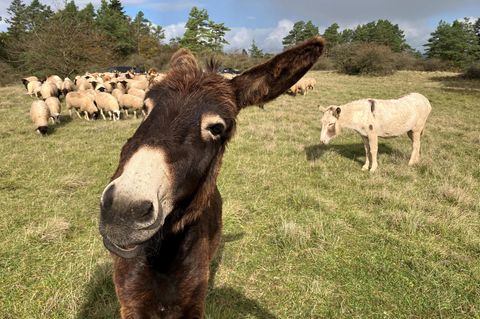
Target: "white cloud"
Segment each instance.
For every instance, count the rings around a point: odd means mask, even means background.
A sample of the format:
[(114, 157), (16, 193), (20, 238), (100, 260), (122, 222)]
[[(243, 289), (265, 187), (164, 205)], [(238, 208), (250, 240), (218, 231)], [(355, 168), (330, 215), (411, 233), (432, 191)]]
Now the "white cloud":
[(186, 29), (185, 26), (186, 22), (180, 22), (180, 23), (168, 25), (163, 28), (165, 32), (165, 41), (163, 42), (169, 42), (171, 38), (181, 37), (184, 33)]
[(272, 28), (248, 28), (244, 27), (232, 28), (226, 35), (226, 39), (229, 43), (229, 45), (225, 47), (226, 51), (235, 51), (250, 48), (252, 41), (255, 40), (257, 46), (267, 52), (277, 52), (281, 51), (283, 47), (282, 43), (282, 39), (286, 36), (293, 26), (293, 22), (287, 19), (283, 19), (278, 22), (276, 27)]

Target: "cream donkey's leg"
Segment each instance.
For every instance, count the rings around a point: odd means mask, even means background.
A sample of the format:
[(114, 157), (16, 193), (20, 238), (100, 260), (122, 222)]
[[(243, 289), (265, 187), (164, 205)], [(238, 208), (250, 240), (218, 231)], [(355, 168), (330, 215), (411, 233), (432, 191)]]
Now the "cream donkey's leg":
[(361, 136), (364, 144), (365, 154), (365, 163), (362, 167), (362, 170), (368, 170), (370, 165), (371, 159), (371, 155), (370, 150), (369, 141), (368, 137), (364, 136)]
[(374, 172), (377, 169), (378, 165), (377, 161), (378, 143), (378, 137), (376, 134), (372, 133), (371, 132), (368, 136), (369, 146), (371, 157), (371, 165), (370, 172)]

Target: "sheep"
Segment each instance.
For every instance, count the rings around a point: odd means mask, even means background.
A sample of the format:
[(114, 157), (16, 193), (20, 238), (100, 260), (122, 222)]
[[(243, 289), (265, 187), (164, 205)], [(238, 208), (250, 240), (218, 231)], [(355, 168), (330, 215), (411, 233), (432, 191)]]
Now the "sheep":
[(40, 87), (42, 84), (40, 81), (34, 80), (27, 83), (27, 94), (33, 97), (34, 96), (36, 96), (36, 93), (39, 91)]
[(30, 76), (28, 77), (22, 78), (22, 82), (24, 85), (26, 89), (28, 89), (27, 86), (29, 82), (38, 81), (40, 80), (35, 76)]
[(45, 101), (45, 102), (48, 107), (50, 113), (50, 117), (54, 123), (60, 123), (59, 119), (61, 111), (61, 105), (60, 100), (56, 97), (48, 97)]
[(394, 137), (406, 133), (412, 141), (413, 150), (410, 158), (409, 165), (414, 165), (419, 161), (420, 143), (420, 138), (425, 128), (427, 119), (431, 111), (431, 107), (430, 103), (426, 97), (418, 93), (412, 93), (398, 99), (387, 100), (369, 99), (357, 100), (341, 106), (332, 105), (325, 109), (321, 109), (324, 113), (322, 118), (321, 143), (328, 144), (331, 139), (340, 133), (341, 128), (345, 127), (354, 130), (360, 134), (363, 140), (366, 154), (366, 161), (361, 170), (368, 170), (370, 166), (370, 172), (374, 172), (378, 166), (377, 159), (378, 141), (378, 137)]
[(82, 76), (84, 77), (80, 77), (76, 78), (76, 84), (78, 91), (82, 91), (93, 88), (92, 84), (90, 82), (90, 76)]
[(142, 99), (143, 101), (145, 98), (146, 92), (144, 90), (133, 88), (132, 88), (128, 90), (128, 94), (134, 95)]
[(136, 96), (129, 94), (124, 94), (120, 96), (119, 103), (120, 107), (125, 110), (125, 114), (128, 118), (128, 109), (132, 108), (134, 115), (134, 117), (137, 118), (137, 114), (135, 113), (139, 110), (142, 110), (143, 115), (146, 116), (146, 114), (144, 108), (144, 100)]
[(37, 97), (40, 98), (45, 99), (49, 97), (54, 96), (58, 97), (59, 95), (59, 91), (57, 87), (54, 83), (48, 82), (44, 82), (39, 88), (39, 89), (36, 93)]
[(110, 117), (114, 121), (119, 120), (120, 118), (120, 110), (118, 102), (116, 98), (108, 93), (100, 92), (101, 93), (97, 93), (94, 100), (97, 107), (100, 111), (100, 113), (105, 121), (106, 119), (104, 113), (104, 111), (108, 113)]
[(79, 112), (84, 112), (85, 118), (86, 120), (90, 120), (89, 115), (92, 115), (93, 118), (96, 118), (98, 114), (98, 110), (94, 102), (94, 97), (90, 94), (84, 91), (79, 92), (70, 92), (67, 94), (65, 99), (66, 103), (66, 107), (69, 111), (70, 117), (73, 118), (72, 109), (74, 109), (78, 116), (78, 117), (82, 117)]
[(62, 90), (62, 86), (63, 82), (61, 78), (59, 76), (55, 75), (49, 75), (51, 76), (47, 77), (46, 82), (48, 82), (52, 83), (56, 85), (58, 91), (60, 91)]
[(116, 88), (114, 90), (113, 88), (111, 95), (115, 97), (118, 100), (116, 101), (120, 101), (120, 97), (124, 94), (123, 90)]
[(127, 90), (133, 88), (144, 90), (147, 90), (148, 86), (149, 88), (149, 83), (146, 79), (144, 80), (128, 80), (127, 83)]
[(75, 86), (72, 80), (70, 80), (67, 76), (63, 81), (61, 90), (64, 96), (69, 92), (75, 91)]
[(36, 132), (42, 135), (46, 134), (48, 130), (48, 121), (50, 114), (47, 104), (42, 100), (36, 100), (31, 103), (30, 115), (31, 119), (35, 126)]

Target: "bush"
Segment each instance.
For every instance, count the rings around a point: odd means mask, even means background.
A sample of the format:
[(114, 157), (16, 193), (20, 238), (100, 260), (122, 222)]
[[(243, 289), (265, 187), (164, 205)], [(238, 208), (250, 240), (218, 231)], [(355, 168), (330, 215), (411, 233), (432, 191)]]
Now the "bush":
[(2, 61), (0, 61), (0, 74), (2, 75), (0, 78), (0, 86), (5, 86), (11, 84), (15, 84), (13, 83), (20, 84), (21, 82), (21, 76), (8, 64)]
[(464, 73), (464, 77), (468, 79), (480, 79), (480, 64), (475, 64), (477, 65), (473, 65), (466, 69)]
[(371, 75), (380, 76), (393, 74), (395, 71), (395, 59), (394, 54), (389, 47), (381, 45), (366, 43), (354, 43), (350, 44), (339, 45), (332, 49), (332, 54), (336, 67), (339, 72), (351, 75)]
[(329, 57), (321, 56), (319, 59), (313, 66), (311, 69), (314, 70), (335, 70), (335, 64), (333, 60)]
[(437, 71), (447, 71), (452, 70), (452, 65), (449, 63), (445, 61), (441, 60), (437, 58), (430, 58), (428, 59), (423, 59), (419, 64), (420, 67), (419, 70), (424, 71), (430, 72)]

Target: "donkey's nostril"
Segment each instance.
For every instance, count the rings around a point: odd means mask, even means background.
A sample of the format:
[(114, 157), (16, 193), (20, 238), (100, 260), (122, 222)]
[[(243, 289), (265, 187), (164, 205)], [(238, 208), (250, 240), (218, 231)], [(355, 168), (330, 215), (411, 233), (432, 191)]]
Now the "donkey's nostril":
[(135, 216), (135, 220), (147, 221), (151, 220), (153, 218), (154, 208), (153, 203), (149, 201), (143, 201), (136, 203), (136, 205), (132, 205), (131, 210), (132, 215)]
[(103, 209), (109, 210), (112, 206), (113, 202), (113, 196), (115, 188), (115, 187), (112, 183), (104, 192), (102, 198), (102, 203)]

